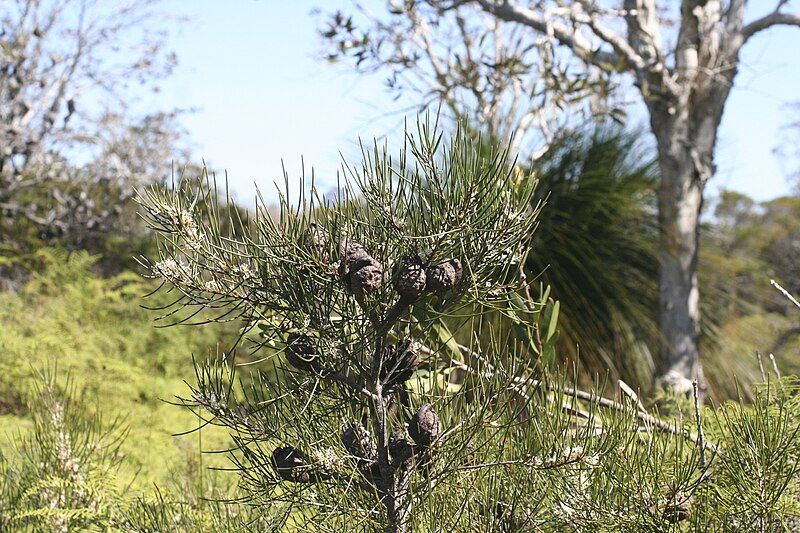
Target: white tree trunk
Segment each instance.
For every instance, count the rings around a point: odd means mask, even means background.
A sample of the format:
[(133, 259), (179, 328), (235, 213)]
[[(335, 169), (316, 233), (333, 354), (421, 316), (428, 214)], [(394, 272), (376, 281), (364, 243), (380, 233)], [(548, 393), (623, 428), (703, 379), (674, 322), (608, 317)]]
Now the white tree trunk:
[(699, 359), (698, 344), (700, 329), (699, 291), (697, 276), (700, 218), (705, 184), (714, 172), (713, 153), (722, 105), (716, 105), (699, 115), (687, 110), (667, 110), (653, 103), (650, 107), (652, 127), (657, 139), (661, 178), (658, 194), (659, 221), (661, 230), (659, 255), (660, 265), (660, 298), (659, 319), (662, 337), (661, 347), (662, 363), (659, 380), (660, 385), (675, 392), (689, 394), (692, 390), (692, 381), (696, 379), (704, 387)]
[(662, 180), (659, 192), (659, 213), (661, 229), (661, 240), (659, 253), (660, 267), (660, 298), (659, 319), (662, 336), (661, 350), (663, 367), (660, 377), (663, 385), (677, 392), (689, 394), (692, 390), (692, 380), (699, 376), (698, 340), (700, 328), (699, 293), (696, 269), (698, 256), (699, 219), (702, 202), (702, 185), (695, 179), (693, 166), (683, 164), (675, 165), (673, 161), (660, 161)]

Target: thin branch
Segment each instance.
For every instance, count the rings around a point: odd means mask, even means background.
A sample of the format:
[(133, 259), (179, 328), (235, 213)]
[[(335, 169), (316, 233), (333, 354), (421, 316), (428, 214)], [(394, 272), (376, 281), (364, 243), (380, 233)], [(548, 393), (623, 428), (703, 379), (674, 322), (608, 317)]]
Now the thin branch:
[(576, 29), (559, 22), (551, 21), (542, 14), (530, 9), (514, 5), (506, 1), (501, 3), (490, 0), (478, 0), (478, 4), (486, 11), (505, 21), (516, 22), (528, 26), (545, 35), (552, 35), (563, 45), (569, 48), (580, 58), (586, 62), (605, 69), (615, 69), (620, 60), (619, 55), (615, 52), (597, 49), (589, 40)]
[(800, 302), (796, 299), (786, 290), (772, 278), (769, 282), (777, 289), (788, 299), (796, 306), (800, 309)]
[(775, 11), (746, 25), (742, 30), (742, 35), (745, 42), (757, 33), (764, 30), (777, 25), (784, 25), (800, 27), (800, 15), (796, 14), (783, 13)]
[(701, 469), (705, 467), (706, 463), (705, 448), (706, 450), (705, 439), (700, 410), (700, 406), (697, 380), (694, 380), (692, 384), (693, 388), (693, 394), (695, 417), (697, 427), (698, 445), (700, 456), (700, 465)]
[[(513, 390), (529, 398), (525, 389), (526, 384), (536, 388), (543, 386), (548, 390), (586, 401), (595, 402), (600, 406), (620, 412), (630, 412), (630, 408), (623, 404), (593, 393), (565, 386), (559, 386), (552, 383), (533, 379), (527, 379), (520, 377), (514, 377), (510, 380), (517, 386)], [(638, 419), (656, 429), (683, 437), (714, 452), (719, 451), (717, 446), (708, 442), (701, 436), (679, 427), (677, 423), (664, 420), (637, 409), (635, 414)], [(484, 377), (492, 377), (496, 369), (482, 357), (463, 345), (459, 345), (459, 349), (466, 354), (478, 359), (487, 366), (489, 370), (481, 372), (455, 359), (450, 361), (453, 366), (473, 375)], [(436, 352), (422, 345), (419, 350), (430, 355)]]

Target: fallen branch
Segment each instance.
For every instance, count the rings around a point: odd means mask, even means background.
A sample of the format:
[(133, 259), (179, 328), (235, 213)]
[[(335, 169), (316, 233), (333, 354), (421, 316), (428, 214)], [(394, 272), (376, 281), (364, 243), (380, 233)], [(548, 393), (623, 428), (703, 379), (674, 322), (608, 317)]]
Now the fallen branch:
[[(526, 400), (530, 399), (524, 386), (528, 384), (534, 387), (545, 387), (548, 391), (559, 393), (579, 399), (595, 403), (600, 406), (620, 412), (630, 412), (630, 407), (610, 399), (598, 395), (594, 393), (533, 379), (526, 379), (514, 376), (511, 380), (515, 385), (514, 391), (523, 396)], [(683, 437), (693, 442), (704, 449), (718, 452), (719, 448), (715, 445), (706, 441), (703, 435), (691, 432), (678, 426), (677, 422), (668, 422), (643, 411), (641, 407), (635, 411), (636, 418), (655, 429)], [(481, 372), (462, 362), (454, 359), (450, 361), (453, 366), (470, 374), (488, 378), (493, 376), (496, 371), (495, 367), (478, 354), (463, 345), (459, 345), (459, 349), (467, 355), (479, 360), (488, 367), (487, 371)], [(430, 356), (435, 355), (435, 351), (425, 346), (420, 346), (420, 351)]]

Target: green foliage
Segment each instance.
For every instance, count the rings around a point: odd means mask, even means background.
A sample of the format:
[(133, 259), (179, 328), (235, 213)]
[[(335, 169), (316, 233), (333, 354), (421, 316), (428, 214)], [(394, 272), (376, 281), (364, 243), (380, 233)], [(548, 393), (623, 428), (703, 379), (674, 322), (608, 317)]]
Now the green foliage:
[[(213, 362), (199, 366), (197, 384), (184, 404), (232, 431), (236, 452), (232, 456), (251, 499), (298, 528), (323, 521), (326, 528), (357, 519), (366, 527), (385, 526), (405, 531), (413, 509), (425, 503), (435, 469), (448, 474), (464, 449), (492, 421), (511, 427), (502, 407), (515, 397), (513, 383), (520, 370), (535, 363), (527, 349), (516, 347), (508, 336), (487, 335), (481, 325), (482, 313), (512, 314), (523, 256), (522, 242), (531, 233), (536, 210), (530, 209), (533, 180), (516, 180), (504, 153), (483, 157), (481, 146), (459, 130), (448, 143), (429, 124), (420, 124), (396, 159), (378, 146), (365, 151), (361, 166), (345, 167), (349, 179), (335, 203), (321, 202), (315, 191), (292, 206), (284, 195), (278, 220), (266, 216), (262, 205), (256, 215), (255, 229), (237, 239), (221, 232), (216, 203), (183, 191), (151, 191), (142, 200), (147, 221), (163, 238), (163, 254), (150, 267), (179, 293), (166, 313), (172, 323), (193, 320), (195, 309), (213, 309), (220, 318), (243, 317), (249, 328), (258, 325), (263, 335), (261, 366), (274, 366), (273, 379), (253, 374), (237, 384), (232, 366)], [(443, 319), (460, 319), (477, 337), (491, 340), (475, 351), (455, 345), (456, 359)], [(363, 438), (375, 451), (360, 459), (349, 443)], [(440, 387), (456, 370), (482, 376)], [(492, 359), (487, 375), (463, 364), (468, 351), (476, 369)]]
[(657, 316), (658, 296), (657, 225), (654, 190), (657, 180), (654, 159), (638, 140), (639, 134), (610, 127), (601, 128), (587, 132), (565, 132), (529, 169), (539, 182), (535, 198), (546, 204), (539, 217), (537, 229), (531, 240), (527, 264), (528, 276), (552, 288), (552, 297), (561, 303), (558, 352), (563, 359), (579, 360), (585, 375), (608, 373), (646, 391), (650, 389), (659, 343)]
[[(44, 248), (29, 262), (35, 269), (29, 282), (16, 293), (0, 292), (0, 399), (0, 448), (7, 446), (13, 433), (34, 427), (26, 403), (37, 382), (36, 369), (46, 368), (56, 361), (60, 372), (71, 374), (75, 387), (101, 402), (106, 413), (124, 418), (132, 436), (121, 446), (128, 459), (121, 475), (127, 484), (135, 475), (134, 489), (165, 483), (170, 478), (168, 465), (180, 465), (199, 453), (196, 436), (173, 438), (170, 434), (196, 428), (197, 419), (164, 403), (184, 388), (183, 379), (192, 366), (186, 352), (202, 356), (215, 349), (218, 337), (228, 330), (218, 326), (201, 331), (153, 329), (150, 315), (140, 305), (140, 297), (154, 289), (151, 282), (129, 272), (107, 279), (100, 278), (90, 270), (95, 259), (84, 252), (68, 253)], [(210, 428), (202, 433), (206, 443), (212, 446), (222, 438)]]
[(800, 488), (797, 483), (800, 472), (800, 426), (798, 398), (798, 380), (793, 377), (782, 382), (763, 384), (757, 392), (752, 405), (747, 407), (739, 403), (731, 403), (713, 411), (711, 436), (722, 439), (726, 446), (715, 461), (712, 480), (709, 487), (703, 489), (700, 496), (707, 507), (704, 512), (712, 529), (728, 528), (745, 531), (794, 530), (800, 523)]
[(65, 531), (109, 526), (114, 520), (119, 498), (115, 480), (119, 464), (119, 446), (122, 434), (116, 425), (105, 426), (99, 414), (88, 415), (83, 410), (82, 401), (68, 377), (62, 388), (50, 375), (39, 380), (28, 408), (28, 413), (33, 425), (32, 429), (14, 442), (8, 455), (0, 455), (0, 509), (0, 529)]
[[(124, 511), (124, 518), (121, 522), (121, 529), (128, 532), (149, 533), (156, 531), (174, 531), (198, 533), (202, 532), (213, 533), (230, 533), (246, 531), (277, 531), (278, 526), (276, 521), (252, 508), (232, 503), (209, 499), (193, 504), (186, 502), (179, 491), (156, 491), (155, 496), (145, 499), (138, 499)], [(221, 498), (219, 494), (210, 493), (207, 498)]]
[[(762, 366), (772, 367), (767, 354), (774, 353), (779, 370), (796, 374), (800, 368), (798, 345), (800, 334), (795, 317), (796, 308), (768, 283), (774, 278), (792, 293), (800, 292), (800, 272), (798, 264), (797, 234), (800, 229), (800, 198), (786, 197), (759, 203), (739, 193), (724, 191), (715, 205), (713, 218), (703, 228), (698, 274), (703, 295), (704, 328), (714, 339), (705, 338), (702, 343), (705, 372), (713, 390), (719, 397), (736, 398), (739, 393), (750, 398), (752, 384), (763, 380), (755, 352), (763, 352)], [(735, 388), (738, 381), (741, 391)]]
[[(519, 274), (536, 210), (526, 213), (525, 206), (536, 205), (524, 180), (503, 157), (487, 157), (478, 141), (459, 131), (448, 146), (424, 127), (396, 160), (377, 147), (354, 169), (338, 202), (325, 204), (313, 192), (293, 205), (284, 197), (277, 220), (258, 212), (254, 229), (234, 238), (219, 231), (220, 212), (194, 190), (152, 191), (142, 200), (149, 223), (162, 235), (162, 254), (149, 265), (177, 294), (165, 315), (170, 322), (196, 322), (195, 310), (212, 310), (220, 320), (238, 316), (246, 321), (245, 333), (258, 334), (252, 358), (226, 358), (197, 365), (197, 379), (181, 402), (211, 424), (227, 428), (233, 440), (231, 459), (246, 495), (244, 500), (263, 521), (295, 530), (476, 530), (677, 531), (721, 529), (773, 531), (789, 527), (798, 516), (798, 410), (795, 387), (790, 380), (758, 394), (753, 408), (737, 403), (706, 409), (676, 401), (664, 419), (646, 411), (632, 390), (617, 401), (601, 397), (603, 388), (595, 383), (592, 393), (575, 390), (537, 365), (551, 356), (563, 312), (543, 286), (538, 301), (530, 301)], [(465, 273), (442, 291), (431, 291), (418, 275), (457, 257)], [(633, 237), (621, 226), (607, 234), (635, 247), (649, 215), (640, 203), (625, 212)], [(624, 196), (642, 185), (613, 187), (606, 211), (614, 210), (613, 190)], [(616, 170), (625, 161), (600, 157), (608, 149), (597, 139), (600, 160)], [(600, 186), (589, 172), (585, 208)], [(625, 293), (629, 299), (647, 279), (632, 277)], [(629, 312), (647, 309), (647, 301), (615, 304)], [(606, 212), (590, 219), (608, 224), (616, 219)], [(549, 241), (534, 248), (534, 254), (557, 246)], [(585, 173), (580, 164), (565, 166)], [(611, 270), (610, 280), (625, 273)]]
[[(261, 526), (268, 531), (270, 522), (252, 513), (249, 508), (216, 501), (235, 494), (234, 478), (223, 472), (205, 471), (207, 465), (188, 456), (185, 468), (175, 471), (162, 489), (156, 488), (152, 495), (139, 495), (123, 479), (135, 458), (124, 454), (127, 429), (122, 429), (119, 419), (106, 424), (102, 417), (104, 405), (96, 404), (67, 377), (64, 384), (56, 383), (54, 368), (51, 373), (37, 376), (26, 410), (33, 426), (19, 435), (0, 452), (0, 531), (186, 531), (199, 532), (240, 531), (246, 527)], [(135, 429), (130, 436), (135, 439), (139, 436)]]
[[(247, 391), (234, 382), (234, 395), (269, 400), (261, 404), (239, 403), (212, 385), (232, 382), (225, 368), (209, 363), (194, 393), (218, 393), (216, 422), (225, 417), (238, 425), (233, 435), (243, 452), (234, 455), (251, 491), (243, 504), (228, 501), (237, 496), (236, 481), (224, 472), (206, 470), (212, 461), (181, 450), (167, 432), (192, 427), (191, 419), (172, 406), (143, 410), (122, 379), (160, 388), (154, 363), (125, 358), (126, 369), (93, 379), (74, 351), (80, 349), (109, 366), (94, 341), (76, 339), (65, 326), (70, 316), (81, 324), (82, 338), (122, 331), (108, 342), (122, 345), (124, 335), (165, 351), (170, 375), (189, 371), (182, 347), (193, 342), (197, 353), (210, 325), (183, 338), (183, 329), (153, 329), (143, 312), (129, 301), (150, 284), (132, 275), (103, 281), (87, 271), (91, 258), (82, 254), (64, 255), (48, 252), (41, 259), (48, 267), (18, 295), (5, 294), (3, 322), (19, 338), (36, 334), (38, 347), (50, 346), (49, 333), (76, 347), (63, 350), (58, 371), (69, 368), (73, 379), (58, 383), (29, 369), (4, 383), (2, 398), (20, 397), (12, 416), (4, 402), (3, 427), (23, 431), (0, 447), (0, 530), (55, 530), (68, 524), (71, 531), (91, 529), (206, 532), (279, 529), (360, 530), (379, 526), (378, 505), (360, 488), (326, 508), (302, 505), (343, 496), (332, 481), (306, 486), (279, 480), (268, 456), (277, 442), (311, 439), (317, 460), (342, 466), (354, 485), (361, 478), (342, 442), (334, 388), (312, 379), (322, 397), (314, 398), (308, 376), (286, 367), (281, 354), (271, 360), (297, 396), (286, 402), (276, 401), (274, 378), (244, 381)], [(695, 413), (690, 402), (672, 406), (664, 420), (645, 413), (634, 400), (624, 396), (615, 402), (601, 398), (602, 386), (594, 385), (595, 394), (579, 393), (558, 379), (536, 380), (523, 365), (513, 368), (506, 363), (482, 384), (469, 373), (445, 388), (430, 387), (439, 374), (421, 368), (408, 384), (412, 402), (435, 399), (444, 429), (464, 428), (443, 441), (432, 463), (418, 472), (412, 492), (421, 499), (411, 519), (412, 530), (587, 531), (770, 531), (795, 530), (800, 522), (798, 475), (800, 468), (800, 382), (791, 377), (756, 388), (752, 405), (738, 401), (702, 409), (706, 448), (704, 462), (697, 446)], [(15, 359), (2, 369), (5, 377), (19, 365), (20, 346), (5, 333), (2, 344)], [(203, 433), (205, 449), (226, 445), (227, 440), (210, 438), (214, 431), (208, 425)], [(483, 356), (496, 362), (507, 348), (484, 346)], [(35, 366), (53, 351), (24, 352)], [(175, 377), (160, 398), (185, 389)], [(104, 423), (105, 416), (126, 415), (124, 432), (116, 422)], [(41, 505), (41, 498), (63, 494), (55, 508)], [(142, 470), (133, 488), (126, 489), (131, 471)], [(141, 489), (156, 480), (161, 488), (143, 495)], [(281, 438), (262, 430), (282, 425)], [(441, 350), (450, 355), (454, 347), (440, 339)], [(321, 413), (309, 408), (310, 400), (326, 407)], [(347, 413), (347, 420), (359, 420), (360, 409)], [(486, 391), (495, 391), (492, 404), (484, 402)], [(130, 297), (110, 296), (126, 287)], [(69, 441), (71, 453), (57, 453)], [(14, 302), (24, 300), (28, 315)], [(30, 332), (21, 327), (24, 318), (31, 324)], [(142, 455), (144, 447), (155, 448), (155, 453)], [(154, 427), (164, 428), (154, 439)], [(491, 373), (486, 364), (475, 368)]]
[(34, 426), (14, 442), (8, 455), (0, 454), (0, 530), (61, 531), (108, 527), (115, 520), (120, 496), (115, 480), (119, 464), (119, 447), (123, 434), (115, 424), (105, 425), (97, 412), (88, 415), (84, 410), (85, 397), (78, 395), (68, 377), (64, 386), (59, 386), (51, 375), (39, 379), (27, 410)]

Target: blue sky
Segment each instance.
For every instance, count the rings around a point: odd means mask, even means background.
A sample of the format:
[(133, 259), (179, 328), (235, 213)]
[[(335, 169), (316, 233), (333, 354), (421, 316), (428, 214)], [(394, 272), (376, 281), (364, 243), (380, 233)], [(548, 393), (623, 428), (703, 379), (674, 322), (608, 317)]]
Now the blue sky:
[[(331, 9), (348, 6), (348, 0), (171, 0), (167, 9), (190, 20), (170, 41), (180, 60), (175, 76), (166, 81), (160, 94), (143, 96), (143, 106), (191, 108), (195, 111), (184, 119), (196, 157), (203, 157), (214, 168), (227, 170), (230, 182), (239, 199), (246, 202), (252, 197), (255, 183), (272, 197), (273, 180), (282, 180), (281, 162), (282, 158), (291, 179), (300, 176), (302, 155), (308, 173), (313, 165), (319, 184), (324, 188), (334, 185), (341, 152), (355, 160), (358, 136), (367, 139), (396, 131), (402, 118), (385, 114), (398, 108), (384, 89), (381, 77), (357, 77), (318, 59), (319, 42), (312, 10), (316, 7)], [(791, 118), (786, 103), (800, 100), (800, 29), (782, 28), (757, 35), (747, 46), (736, 88), (728, 103), (719, 138), (718, 171), (711, 186), (712, 195), (721, 187), (738, 190), (762, 200), (788, 193), (789, 187), (779, 161), (773, 152), (782, 137), (781, 126)], [(644, 122), (643, 115), (631, 120)]]

